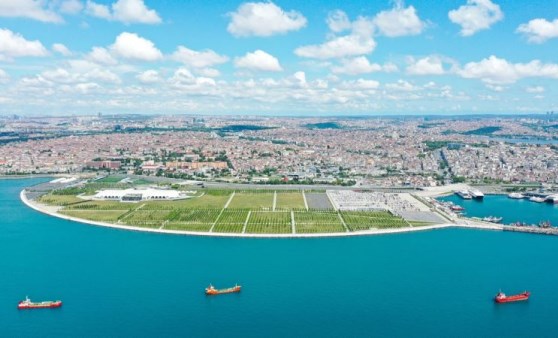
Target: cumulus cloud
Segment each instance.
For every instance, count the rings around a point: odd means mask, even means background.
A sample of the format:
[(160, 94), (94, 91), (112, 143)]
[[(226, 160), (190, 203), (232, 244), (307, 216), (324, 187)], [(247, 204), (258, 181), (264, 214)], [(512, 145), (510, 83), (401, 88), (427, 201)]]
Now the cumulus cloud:
[(341, 65), (332, 67), (332, 72), (338, 74), (342, 74), (355, 75), (368, 73), (375, 72), (382, 70), (382, 66), (378, 64), (374, 63), (370, 63), (368, 59), (363, 56), (354, 58), (341, 60)]
[(52, 45), (52, 50), (64, 56), (68, 56), (72, 55), (72, 53), (65, 45), (58, 43), (56, 43)]
[(142, 61), (155, 61), (161, 59), (163, 56), (160, 50), (157, 49), (152, 41), (141, 37), (134, 33), (122, 32), (116, 39), (114, 44), (110, 46), (110, 49), (114, 54), (124, 58)]
[(26, 40), (22, 35), (13, 32), (7, 29), (0, 29), (0, 60), (12, 60), (13, 58), (29, 56), (39, 57), (46, 56), (48, 53), (46, 49), (40, 41), (36, 40)]
[(531, 86), (533, 87), (528, 87), (526, 88), (526, 92), (531, 93), (541, 93), (545, 92), (545, 88), (541, 86)]
[(415, 75), (441, 75), (445, 73), (441, 57), (435, 56), (428, 56), (417, 60), (411, 59), (411, 63), (406, 70), (408, 74)]
[(517, 29), (516, 32), (520, 33), (527, 37), (528, 41), (532, 43), (542, 43), (550, 39), (554, 38), (558, 38), (558, 19), (554, 19), (553, 21), (549, 21), (545, 19), (539, 18), (538, 19), (534, 19), (525, 24), (521, 24)]
[(90, 53), (87, 54), (86, 59), (93, 62), (100, 64), (107, 65), (113, 65), (117, 64), (117, 60), (113, 57), (107, 49), (102, 47), (93, 47)]
[(337, 33), (350, 29), (352, 25), (346, 13), (340, 10), (336, 10), (329, 13), (326, 21), (328, 26), (331, 31)]
[(227, 62), (230, 59), (226, 56), (217, 54), (215, 51), (211, 50), (196, 51), (187, 48), (183, 46), (178, 46), (177, 50), (171, 55), (171, 59), (183, 63), (192, 67), (198, 68), (202, 68), (209, 67)]
[(161, 81), (161, 78), (159, 73), (155, 70), (147, 70), (137, 75), (136, 77), (141, 83), (148, 84), (156, 83)]
[(376, 43), (371, 36), (363, 36), (356, 34), (344, 35), (346, 36), (335, 37), (319, 45), (311, 45), (299, 47), (295, 50), (295, 54), (302, 57), (311, 58), (322, 59), (339, 58), (367, 54), (373, 51), (376, 47)]
[(70, 14), (76, 14), (80, 12), (84, 7), (81, 1), (79, 0), (65, 0), (60, 3), (59, 8), (60, 12)]
[(10, 76), (2, 69), (0, 69), (0, 84), (4, 84), (10, 81)]
[(243, 68), (252, 70), (263, 71), (282, 71), (282, 68), (277, 58), (261, 50), (255, 50), (257, 51), (247, 53), (245, 56), (241, 57), (235, 59), (234, 63), (237, 68)]
[(488, 58), (484, 59), (479, 62), (471, 62), (464, 65), (462, 69), (458, 70), (458, 74), (465, 78), (472, 78), (481, 79), (483, 82), (493, 84), (502, 84), (513, 83), (522, 78), (529, 77), (545, 77), (558, 79), (558, 64), (544, 64), (538, 60), (534, 60), (527, 63), (512, 63), (493, 55)]
[(495, 23), (503, 19), (504, 15), (500, 8), (500, 6), (488, 0), (467, 0), (466, 4), (459, 7), (458, 9), (452, 10), (447, 15), (452, 22), (461, 26), (460, 34), (463, 36), (470, 36), (481, 30), (487, 29)]
[(88, 14), (92, 16), (108, 20), (119, 21), (128, 24), (134, 23), (149, 24), (157, 24), (163, 22), (155, 10), (149, 8), (145, 5), (144, 0), (118, 0), (111, 5), (110, 8), (106, 5), (100, 4), (90, 0), (87, 0), (85, 11)]
[(416, 91), (421, 89), (417, 86), (416, 86), (405, 80), (400, 79), (395, 83), (390, 83), (386, 84), (385, 88), (397, 91), (407, 91), (405, 92), (412, 91)]
[(405, 7), (403, 1), (395, 1), (395, 7), (389, 10), (382, 11), (375, 16), (372, 21), (379, 33), (389, 37), (397, 37), (402, 36), (417, 35), (423, 32), (426, 27), (426, 23), (419, 18), (416, 10), (413, 6)]
[(284, 34), (290, 31), (296, 31), (306, 26), (307, 20), (302, 14), (294, 10), (286, 11), (276, 5), (272, 2), (248, 2), (240, 5), (236, 11), (228, 14), (231, 20), (227, 27), (228, 32), (237, 37), (257, 36), (266, 37), (278, 34)]
[(0, 17), (22, 17), (40, 21), (42, 22), (59, 23), (63, 22), (62, 17), (52, 10), (45, 1), (29, 0), (2, 0), (0, 3)]

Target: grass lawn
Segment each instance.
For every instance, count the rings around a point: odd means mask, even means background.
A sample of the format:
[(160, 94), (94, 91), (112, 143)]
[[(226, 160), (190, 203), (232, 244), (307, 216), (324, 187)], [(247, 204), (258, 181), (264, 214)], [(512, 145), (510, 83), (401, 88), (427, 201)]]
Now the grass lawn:
[(40, 197), (38, 200), (41, 203), (48, 204), (46, 205), (65, 206), (77, 203), (84, 202), (84, 200), (72, 195), (56, 195), (48, 194)]
[(276, 210), (279, 209), (305, 209), (305, 206), (303, 196), (301, 192), (287, 192), (285, 193), (281, 192), (277, 192)]
[(120, 216), (121, 216), (127, 212), (124, 210), (105, 210), (101, 211), (93, 210), (95, 211), (89, 210), (63, 210), (59, 213), (66, 215), (74, 217), (81, 218), (88, 220), (104, 222), (116, 222)]
[(232, 209), (270, 210), (272, 209), (273, 203), (273, 193), (264, 192), (266, 193), (236, 193), (234, 197), (228, 207)]
[(160, 209), (189, 208), (193, 209), (196, 208), (210, 209), (217, 208), (222, 209), (228, 200), (230, 195), (211, 195), (205, 194), (200, 197), (196, 197), (188, 199), (175, 201), (155, 201), (145, 202), (146, 206), (143, 208), (152, 209)]

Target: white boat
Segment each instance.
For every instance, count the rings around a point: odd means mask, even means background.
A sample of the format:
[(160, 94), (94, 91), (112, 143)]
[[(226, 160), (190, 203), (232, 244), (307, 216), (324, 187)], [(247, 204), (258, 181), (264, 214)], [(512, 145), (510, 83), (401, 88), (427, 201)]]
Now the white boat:
[(455, 195), (456, 194), (462, 198), (465, 199), (472, 199), (472, 198), (468, 191), (466, 190), (463, 190), (459, 191), (455, 191)]
[(520, 193), (515, 192), (513, 193), (508, 194), (508, 198), (515, 199), (522, 199), (526, 197), (524, 195)]
[(545, 201), (545, 198), (533, 196), (534, 197), (529, 198), (529, 202), (530, 201), (538, 203), (541, 203)]
[(485, 195), (480, 190), (474, 189), (473, 190), (469, 190), (469, 192), (470, 196), (474, 199), (482, 200), (483, 199)]

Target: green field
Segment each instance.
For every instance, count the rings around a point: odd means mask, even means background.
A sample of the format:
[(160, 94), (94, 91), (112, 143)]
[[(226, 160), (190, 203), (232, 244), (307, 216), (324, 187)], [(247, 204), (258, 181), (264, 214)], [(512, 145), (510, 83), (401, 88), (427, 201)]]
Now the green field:
[(273, 193), (267, 192), (263, 193), (236, 193), (228, 207), (228, 208), (233, 209), (240, 209), (263, 210), (271, 210), (273, 205)]
[(289, 210), (294, 209), (305, 209), (305, 206), (303, 196), (301, 192), (278, 192), (277, 195), (276, 206), (276, 210), (280, 210), (285, 209)]
[(296, 229), (296, 233), (315, 233), (346, 232), (337, 213), (335, 212), (295, 212), (294, 214)]
[(82, 218), (88, 220), (104, 222), (116, 222), (120, 217), (127, 212), (124, 210), (104, 210), (100, 211), (94, 210), (96, 211), (88, 210), (63, 210), (59, 213), (69, 216), (73, 217)]
[[(233, 233), (266, 234), (288, 234), (293, 232), (291, 211), (294, 217), (295, 233), (311, 234), (409, 227), (405, 220), (386, 211), (344, 211), (305, 209), (302, 193), (297, 191), (277, 191), (276, 209), (272, 212), (274, 192), (269, 190), (247, 191), (236, 192), (227, 208), (224, 208), (234, 191), (225, 189), (191, 189), (196, 191), (196, 197), (177, 201), (155, 201), (132, 203), (125, 203), (117, 201), (86, 201), (66, 193), (48, 194), (41, 197), (39, 201), (45, 204), (63, 206), (59, 213), (88, 220), (116, 223), (126, 225), (159, 229), (208, 232), (210, 230), (217, 233)], [(87, 185), (86, 189), (101, 186), (112, 186), (116, 183), (96, 183)], [(432, 223), (412, 221), (411, 226), (424, 226)]]

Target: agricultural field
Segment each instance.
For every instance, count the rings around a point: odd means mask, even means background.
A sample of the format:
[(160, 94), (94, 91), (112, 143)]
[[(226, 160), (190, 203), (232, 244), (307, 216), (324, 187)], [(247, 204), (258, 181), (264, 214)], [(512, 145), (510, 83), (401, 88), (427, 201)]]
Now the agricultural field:
[(321, 233), (342, 232), (346, 231), (337, 213), (338, 212), (320, 212), (312, 211), (310, 212), (295, 212), (294, 214), (296, 230), (297, 233)]
[(403, 218), (402, 218), (383, 211), (353, 211), (349, 212), (340, 212), (346, 224), (350, 231), (354, 231), (374, 229), (382, 229), (408, 227), (409, 226)]
[(156, 227), (160, 227), (169, 217), (172, 211), (164, 210), (145, 210), (142, 209), (131, 212), (129, 215), (122, 217), (121, 221), (126, 224), (135, 226)]
[(241, 233), (247, 218), (249, 211), (242, 209), (225, 209), (222, 213), (215, 225), (213, 231), (216, 232)]
[(93, 221), (106, 222), (115, 222), (123, 215), (128, 211), (122, 210), (105, 210), (101, 211), (95, 210), (62, 210), (60, 213), (68, 216), (80, 218)]
[(200, 194), (195, 197), (183, 200), (171, 201), (153, 201), (145, 202), (145, 208), (150, 209), (167, 209), (167, 210), (179, 208), (184, 209), (204, 209), (223, 208), (230, 196), (228, 195), (220, 195)]
[(228, 208), (233, 209), (240, 209), (263, 210), (272, 210), (274, 193), (272, 192), (255, 193), (249, 192), (243, 192), (239, 193), (236, 193), (228, 207)]
[(137, 208), (139, 205), (135, 203), (124, 203), (116, 201), (86, 201), (86, 202), (75, 204), (68, 205), (65, 209), (80, 210), (131, 210)]
[(42, 196), (41, 196), (38, 201), (45, 204), (55, 206), (65, 206), (77, 203), (84, 202), (84, 200), (72, 195), (59, 195), (47, 194)]
[(278, 190), (277, 195), (276, 206), (276, 210), (282, 210), (301, 209), (305, 209), (305, 206), (303, 196), (301, 192), (279, 192)]
[(256, 211), (252, 212), (246, 228), (246, 233), (292, 233), (291, 220), (291, 212), (268, 212)]

